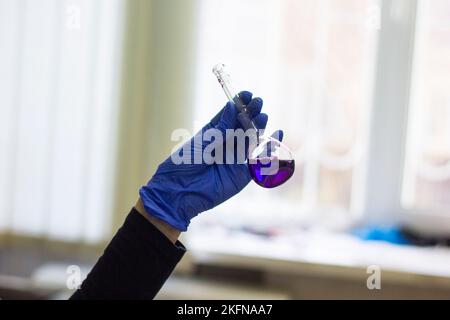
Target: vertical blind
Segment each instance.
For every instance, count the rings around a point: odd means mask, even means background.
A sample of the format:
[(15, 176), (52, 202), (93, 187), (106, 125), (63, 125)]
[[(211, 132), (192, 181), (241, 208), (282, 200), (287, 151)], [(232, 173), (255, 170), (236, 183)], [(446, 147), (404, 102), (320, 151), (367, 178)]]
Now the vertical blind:
[(118, 95), (117, 91), (123, 5), (121, 0), (0, 0), (0, 232), (10, 232), (61, 240), (95, 242), (101, 239), (107, 230), (112, 199), (112, 172), (114, 165), (114, 152)]

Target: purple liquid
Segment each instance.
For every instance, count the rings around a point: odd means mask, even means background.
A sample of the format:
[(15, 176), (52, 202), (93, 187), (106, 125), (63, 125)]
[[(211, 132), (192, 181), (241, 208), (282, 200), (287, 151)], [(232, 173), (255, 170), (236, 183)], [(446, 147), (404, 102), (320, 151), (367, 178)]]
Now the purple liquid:
[[(253, 180), (259, 185), (265, 188), (274, 188), (281, 185), (289, 179), (293, 175), (295, 168), (295, 160), (278, 160), (278, 170), (276, 170), (276, 166), (266, 159), (261, 160), (257, 159), (255, 163), (248, 163), (250, 174)], [(275, 170), (270, 170), (273, 166)], [(262, 170), (266, 167), (265, 171)]]

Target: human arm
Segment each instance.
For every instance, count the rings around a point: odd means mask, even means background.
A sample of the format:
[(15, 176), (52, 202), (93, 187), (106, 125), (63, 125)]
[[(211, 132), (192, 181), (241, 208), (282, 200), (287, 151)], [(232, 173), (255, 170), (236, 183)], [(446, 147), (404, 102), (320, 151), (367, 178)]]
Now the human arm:
[[(237, 194), (251, 181), (244, 155), (241, 162), (225, 163), (206, 163), (203, 158), (200, 163), (174, 163), (171, 156), (163, 162), (148, 183), (140, 191), (140, 198), (122, 226), (112, 240), (78, 291), (73, 295), (71, 299), (146, 299), (153, 298), (167, 279), (185, 252), (183, 245), (177, 240), (181, 232), (186, 231), (192, 219), (199, 214), (213, 208)], [(226, 130), (235, 130), (240, 129), (235, 106), (229, 102), (219, 114), (210, 121), (192, 140), (185, 144), (192, 156), (204, 151), (210, 144), (202, 142), (198, 144), (194, 143), (196, 137), (203, 135), (209, 130), (214, 130), (225, 137)], [(240, 96), (248, 107), (252, 119), (258, 129), (264, 129), (269, 117), (261, 112), (262, 100), (258, 98), (253, 99), (250, 92), (242, 92)], [(235, 148), (228, 148), (223, 142), (223, 156), (232, 155), (231, 159), (236, 159), (237, 152)], [(244, 147), (243, 153), (248, 152)]]

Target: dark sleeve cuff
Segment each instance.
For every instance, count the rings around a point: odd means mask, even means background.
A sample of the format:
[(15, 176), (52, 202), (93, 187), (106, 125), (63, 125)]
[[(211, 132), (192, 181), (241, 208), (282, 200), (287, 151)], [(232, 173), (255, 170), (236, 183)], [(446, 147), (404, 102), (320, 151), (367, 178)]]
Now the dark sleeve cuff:
[(175, 245), (150, 222), (133, 208), (122, 226), (111, 241), (98, 261), (84, 282), (71, 299), (152, 299), (158, 292), (186, 251), (184, 246), (178, 240)]
[(183, 244), (179, 240), (174, 244), (150, 222), (146, 219), (133, 207), (125, 222), (124, 226), (128, 223), (130, 229), (134, 230), (136, 234), (142, 236), (141, 240), (145, 243), (151, 244), (151, 247), (155, 249), (163, 256), (169, 261), (174, 263), (178, 263), (181, 259), (186, 251), (186, 249)]

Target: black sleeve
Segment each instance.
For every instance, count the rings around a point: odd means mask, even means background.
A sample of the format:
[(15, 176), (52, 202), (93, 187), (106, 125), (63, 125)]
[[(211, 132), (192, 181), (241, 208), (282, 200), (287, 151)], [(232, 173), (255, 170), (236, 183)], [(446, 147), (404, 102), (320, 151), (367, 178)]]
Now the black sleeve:
[(98, 261), (82, 284), (80, 289), (76, 291), (70, 299), (152, 299), (158, 292), (186, 251), (184, 247), (179, 241), (174, 245), (152, 224), (133, 208), (122, 226), (111, 241)]

